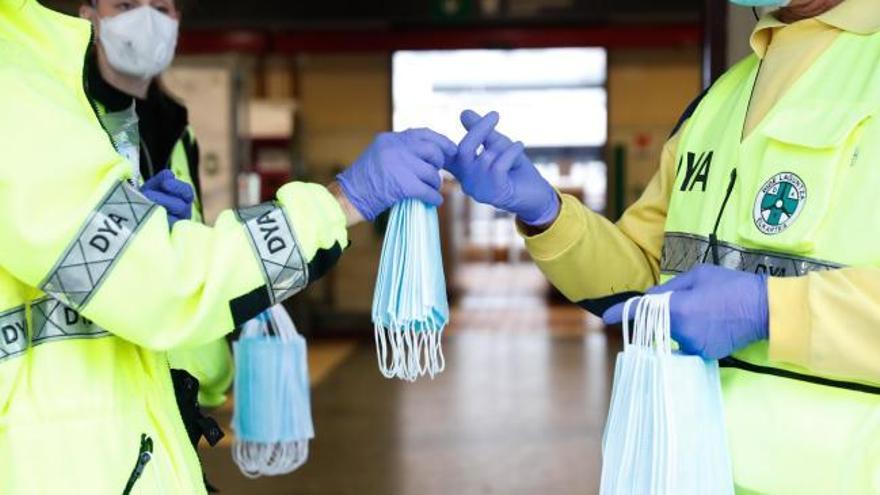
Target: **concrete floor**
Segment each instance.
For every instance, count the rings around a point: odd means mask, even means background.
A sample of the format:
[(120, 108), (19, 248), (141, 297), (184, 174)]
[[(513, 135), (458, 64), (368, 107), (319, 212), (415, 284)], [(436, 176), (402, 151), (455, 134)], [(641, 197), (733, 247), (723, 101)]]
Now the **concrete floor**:
[[(455, 310), (443, 344), (447, 360), (447, 370), (434, 380), (424, 379), (413, 384), (383, 379), (378, 371), (372, 343), (312, 343), (312, 375), (320, 374), (313, 388), (313, 412), (316, 429), (309, 462), (297, 472), (284, 477), (249, 480), (243, 477), (230, 459), (229, 442), (201, 453), (208, 478), (226, 494), (388, 495), (493, 494), (590, 494), (598, 492), (600, 444), (610, 388), (611, 369), (619, 341), (605, 336), (600, 324), (575, 307), (546, 308), (540, 293), (540, 275), (527, 266), (518, 272), (482, 266), (468, 277), (476, 282)], [(228, 424), (228, 407), (221, 411), (221, 423)]]

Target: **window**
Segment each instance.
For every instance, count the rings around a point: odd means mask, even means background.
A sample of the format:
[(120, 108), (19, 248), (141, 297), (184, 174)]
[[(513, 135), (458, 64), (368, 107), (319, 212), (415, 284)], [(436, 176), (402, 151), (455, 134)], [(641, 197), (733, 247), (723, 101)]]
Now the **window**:
[[(392, 63), (393, 125), (395, 130), (417, 127), (429, 127), (458, 141), (466, 134), (459, 121), (459, 112), (469, 108), (481, 113), (496, 109), (501, 114), (500, 131), (525, 144), (529, 155), (546, 178), (557, 187), (578, 196), (589, 206), (598, 211), (604, 210), (607, 185), (603, 150), (607, 140), (607, 52), (601, 48), (552, 48), (546, 49), (414, 51), (395, 52)], [(508, 217), (469, 203), (464, 210), (467, 224), (463, 229), (466, 248), (489, 248), (509, 252), (521, 244)]]

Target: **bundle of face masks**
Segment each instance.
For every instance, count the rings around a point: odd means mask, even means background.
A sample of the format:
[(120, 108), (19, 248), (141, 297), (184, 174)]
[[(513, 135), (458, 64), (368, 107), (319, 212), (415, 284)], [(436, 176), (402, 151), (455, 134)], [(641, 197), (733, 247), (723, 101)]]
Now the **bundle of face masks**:
[(384, 242), (374, 296), (372, 311), (379, 368), (385, 377), (412, 381), (427, 374), (432, 377), (443, 371), (445, 364), (441, 344), (442, 332), (448, 322), (449, 313), (440, 244), (437, 209), (415, 200), (405, 200), (392, 209)]
[(611, 403), (603, 441), (603, 462), (600, 494), (605, 495), (733, 495), (734, 488), (725, 430), (718, 366), (716, 361), (708, 362), (699, 357), (682, 355), (672, 351), (669, 308), (670, 292), (627, 301), (623, 315), (629, 315), (633, 304), (637, 304), (632, 339), (628, 322), (624, 318), (623, 333), (624, 349), (617, 358)]
[(284, 308), (278, 305), (243, 325), (240, 339), (233, 346), (235, 359), (234, 412), (232, 427), (235, 433), (235, 442), (232, 450), (234, 460), (244, 474), (249, 477), (270, 476), (290, 473), (305, 463), (308, 457), (309, 442), (314, 436), (310, 405), (307, 353), (305, 339), (296, 332), (294, 325)]

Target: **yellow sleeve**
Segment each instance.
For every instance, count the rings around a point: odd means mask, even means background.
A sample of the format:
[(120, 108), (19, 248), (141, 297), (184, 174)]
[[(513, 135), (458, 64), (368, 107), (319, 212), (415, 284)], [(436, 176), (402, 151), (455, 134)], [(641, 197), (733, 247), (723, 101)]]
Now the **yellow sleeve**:
[[(191, 349), (174, 349), (166, 353), (170, 368), (185, 370), (199, 381), (198, 402), (200, 406), (211, 408), (219, 407), (227, 401), (226, 393), (232, 383), (234, 376), (234, 362), (229, 344), (224, 336), (211, 342)], [(185, 165), (196, 168), (198, 163), (193, 163), (190, 158), (184, 159), (172, 159), (172, 168), (177, 164), (178, 168), (173, 170), (177, 178), (191, 185), (195, 191), (192, 220), (199, 223), (203, 223), (200, 199), (201, 193), (188, 167), (179, 167)], [(187, 153), (182, 138), (176, 145), (173, 153)], [(190, 128), (187, 132), (196, 151), (195, 138)]]
[(768, 288), (770, 324), (770, 359), (797, 365), (813, 371), (845, 379), (880, 383), (880, 268), (846, 268), (838, 270), (815, 272), (802, 277), (786, 278), (770, 278)]
[(544, 274), (567, 298), (594, 312), (598, 312), (619, 295), (643, 291), (658, 282), (660, 261), (667, 210), (675, 174), (675, 156), (680, 136), (678, 132), (665, 145), (662, 152), (660, 169), (650, 182), (640, 199), (628, 209), (616, 225), (602, 216), (591, 211), (572, 196), (563, 195), (561, 211), (556, 221), (544, 232), (534, 236), (525, 236), (527, 249)]
[(348, 244), (345, 215), (329, 190), (316, 184), (290, 183), (279, 190), (276, 201), (257, 207), (221, 213), (213, 228), (190, 221), (177, 222), (170, 234), (165, 210), (149, 201), (127, 182), (132, 167), (116, 152), (91, 109), (79, 79), (68, 80), (41, 67), (37, 57), (0, 50), (4, 63), (0, 65), (0, 213), (0, 267), (26, 285), (43, 291), (117, 336), (149, 349), (158, 350), (199, 346), (221, 337), (267, 308), (286, 299), (320, 276)]

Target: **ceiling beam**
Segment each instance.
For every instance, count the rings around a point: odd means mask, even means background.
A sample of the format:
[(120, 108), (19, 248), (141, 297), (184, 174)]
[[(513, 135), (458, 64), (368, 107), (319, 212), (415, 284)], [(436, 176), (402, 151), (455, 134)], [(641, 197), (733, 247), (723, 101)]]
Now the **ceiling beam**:
[(243, 30), (192, 30), (182, 33), (179, 45), (179, 53), (190, 54), (224, 53), (231, 52), (254, 54), (292, 54), (310, 52), (391, 52), (397, 50), (493, 48), (536, 48), (582, 46), (596, 46), (610, 48), (650, 48), (688, 46), (700, 46), (702, 31), (698, 25), (680, 24), (676, 25), (635, 25), (608, 27), (489, 28), (435, 28), (414, 30), (314, 30), (290, 32), (266, 32)]

